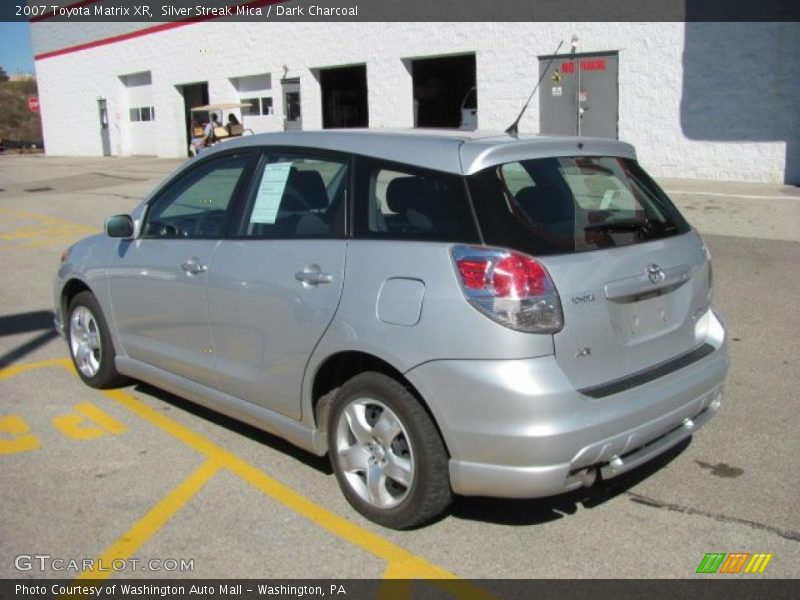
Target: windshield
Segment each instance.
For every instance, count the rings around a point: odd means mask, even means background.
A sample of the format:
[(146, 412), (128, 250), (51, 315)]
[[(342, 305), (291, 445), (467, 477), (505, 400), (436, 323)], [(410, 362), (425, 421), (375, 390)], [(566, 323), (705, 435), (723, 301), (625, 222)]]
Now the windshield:
[(584, 251), (635, 244), (687, 232), (689, 226), (663, 192), (634, 160), (616, 157), (554, 157), (511, 162), (489, 168), (468, 178), (470, 189), (486, 243), (516, 248), (532, 254), (547, 254)]

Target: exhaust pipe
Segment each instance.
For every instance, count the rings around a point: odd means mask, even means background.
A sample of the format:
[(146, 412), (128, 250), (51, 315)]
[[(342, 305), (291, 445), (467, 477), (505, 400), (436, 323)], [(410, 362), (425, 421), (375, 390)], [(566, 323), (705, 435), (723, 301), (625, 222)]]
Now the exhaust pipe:
[(590, 487), (596, 482), (597, 478), (597, 468), (590, 467), (579, 471), (573, 474), (573, 478), (581, 482), (584, 487)]

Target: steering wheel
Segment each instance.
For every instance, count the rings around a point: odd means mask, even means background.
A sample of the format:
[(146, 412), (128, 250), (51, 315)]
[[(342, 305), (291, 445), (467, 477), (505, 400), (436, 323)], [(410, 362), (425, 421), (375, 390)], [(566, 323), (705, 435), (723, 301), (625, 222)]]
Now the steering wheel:
[(169, 223), (155, 221), (148, 224), (147, 230), (149, 234), (158, 237), (181, 237), (181, 232), (177, 227)]

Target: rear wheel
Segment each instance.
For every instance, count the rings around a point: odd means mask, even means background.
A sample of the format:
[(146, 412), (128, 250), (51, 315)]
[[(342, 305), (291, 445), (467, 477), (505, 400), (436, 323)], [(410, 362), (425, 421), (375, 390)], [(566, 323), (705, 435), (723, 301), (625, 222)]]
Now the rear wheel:
[(97, 301), (91, 292), (85, 291), (74, 296), (68, 307), (67, 334), (71, 358), (80, 377), (88, 385), (95, 388), (106, 388), (118, 386), (125, 382), (125, 378), (117, 372), (114, 364), (115, 352), (107, 325)]
[(336, 395), (328, 421), (329, 454), (333, 468), (342, 491), (352, 506), (368, 519), (390, 528), (401, 529), (411, 528), (432, 520), (443, 512), (452, 500), (448, 469), (448, 458), (441, 438), (428, 414), (415, 397), (400, 383), (384, 374), (369, 372), (358, 375), (344, 384)]

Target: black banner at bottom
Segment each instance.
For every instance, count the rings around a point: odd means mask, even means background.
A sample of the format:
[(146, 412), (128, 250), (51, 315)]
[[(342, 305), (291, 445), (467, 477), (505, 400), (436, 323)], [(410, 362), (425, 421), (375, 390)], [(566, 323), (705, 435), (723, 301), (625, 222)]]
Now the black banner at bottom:
[(774, 600), (800, 598), (800, 580), (781, 580), (728, 578), (712, 575), (707, 579), (679, 580), (359, 580), (347, 579), (303, 580), (257, 579), (225, 580), (201, 579), (125, 580), (0, 580), (0, 598), (37, 600), (54, 598), (67, 599), (87, 598), (108, 600), (153, 599), (233, 599), (237, 600), (314, 598), (411, 600), (456, 599), (482, 600), (531, 599), (541, 600), (590, 599), (609, 597), (617, 599), (633, 598), (650, 600), (698, 597), (707, 598), (768, 598)]

